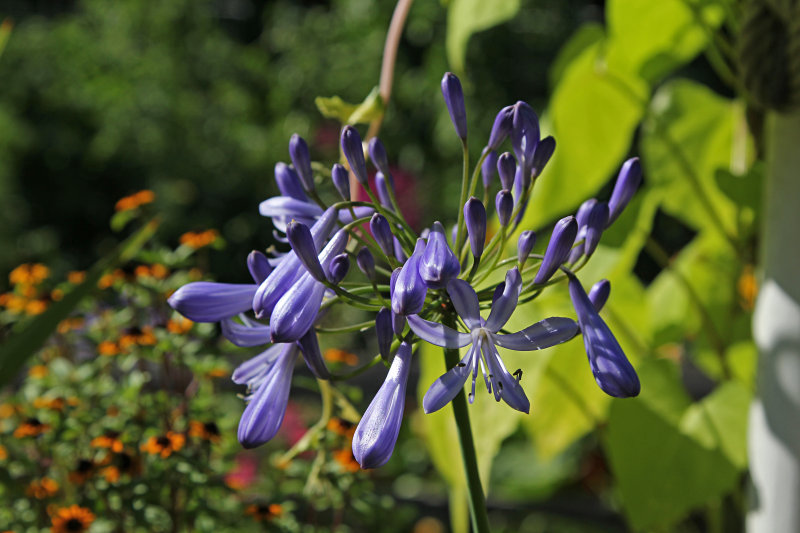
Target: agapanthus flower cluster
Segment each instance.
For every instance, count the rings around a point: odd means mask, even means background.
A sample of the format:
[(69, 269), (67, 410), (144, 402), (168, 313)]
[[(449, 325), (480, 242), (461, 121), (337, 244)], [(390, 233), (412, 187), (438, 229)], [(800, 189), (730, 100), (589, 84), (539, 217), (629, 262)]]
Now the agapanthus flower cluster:
[[(342, 160), (327, 173), (315, 171), (306, 142), (296, 134), (289, 141), (290, 164), (277, 163), (274, 176), (281, 195), (262, 201), (259, 213), (271, 219), (277, 239), (289, 244), (286, 254), (252, 252), (245, 261), (254, 282), (247, 284), (195, 282), (180, 288), (168, 302), (192, 322), (220, 322), (223, 335), (238, 347), (266, 346), (263, 352), (237, 367), (232, 380), (247, 387), (246, 406), (239, 425), (238, 440), (250, 449), (274, 438), (284, 417), (297, 358), (302, 358), (315, 377), (323, 381), (332, 378), (319, 349), (317, 324), (332, 307), (347, 305), (374, 313), (379, 356), (390, 367), (384, 382), (364, 414), (353, 436), (353, 454), (363, 468), (379, 467), (390, 459), (402, 422), (407, 383), (416, 343), (425, 342), (448, 349), (464, 349), (460, 362), (431, 384), (422, 402), (426, 414), (442, 408), (462, 391), (471, 374), (469, 400), (473, 401), (479, 372), (491, 396), (526, 414), (531, 404), (520, 382), (521, 372), (509, 372), (498, 349), (530, 351), (548, 348), (582, 335), (592, 373), (601, 390), (614, 397), (636, 397), (641, 386), (634, 370), (599, 312), (609, 296), (610, 286), (606, 279), (595, 283), (588, 295), (575, 274), (594, 253), (604, 230), (616, 220), (641, 183), (641, 168), (636, 157), (624, 163), (609, 201), (586, 200), (575, 213), (556, 222), (543, 255), (532, 253), (538, 235), (520, 226), (532, 192), (556, 148), (553, 137), (541, 138), (538, 117), (529, 105), (521, 101), (500, 110), (473, 172), (463, 168), (461, 202), (455, 225), (450, 230), (437, 220), (418, 235), (408, 224), (399, 207), (385, 147), (377, 137), (364, 142), (355, 127), (345, 126), (341, 133)], [(576, 317), (543, 317), (520, 331), (508, 332), (503, 329), (519, 304), (532, 300), (550, 285), (567, 281)], [(468, 162), (467, 118), (460, 81), (448, 72), (441, 81), (444, 100)], [(371, 201), (355, 201), (353, 187), (363, 187)], [(368, 159), (375, 168), (375, 192), (368, 186)], [(334, 192), (339, 201), (324, 202)], [(507, 253), (516, 238), (516, 253)]]

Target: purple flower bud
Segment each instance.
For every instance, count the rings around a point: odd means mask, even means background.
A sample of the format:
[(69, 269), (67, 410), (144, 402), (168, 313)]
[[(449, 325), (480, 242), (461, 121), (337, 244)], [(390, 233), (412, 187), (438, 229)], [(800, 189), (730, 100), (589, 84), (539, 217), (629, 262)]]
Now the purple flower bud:
[(403, 263), (408, 259), (397, 237), (393, 237), (394, 247), (394, 253), (395, 257), (399, 263)]
[[(278, 265), (267, 278), (258, 288), (252, 301), (252, 306), (257, 318), (268, 318), (277, 302), (301, 276), (305, 273), (305, 269), (301, 268), (302, 264), (296, 253), (292, 251), (283, 257)], [(315, 250), (319, 249), (333, 230), (336, 221), (337, 211), (333, 208), (329, 208), (311, 228)]]
[(513, 212), (514, 204), (512, 193), (508, 190), (504, 189), (497, 193), (495, 201), (496, 212), (501, 226), (506, 226), (510, 220)]
[(516, 162), (512, 154), (506, 151), (505, 153), (501, 154), (497, 161), (497, 168), (500, 179), (502, 189), (506, 189), (510, 190), (514, 183), (517, 166)]
[(316, 331), (312, 326), (307, 333), (298, 340), (298, 344), (302, 351), (304, 360), (314, 376), (320, 379), (330, 379), (330, 373), (326, 365), (320, 349)]
[(489, 141), (487, 145), (490, 150), (496, 150), (499, 146), (508, 136), (511, 131), (513, 124), (514, 106), (508, 106), (500, 110), (495, 119), (491, 132)]
[(253, 448), (265, 443), (275, 436), (282, 423), (288, 402), (289, 393), (295, 361), (298, 353), (298, 347), (293, 343), (285, 344), (278, 356), (271, 364), (252, 395), (248, 404), (240, 420), (238, 431), (238, 439), (245, 448)]
[(254, 250), (247, 256), (247, 265), (250, 273), (256, 284), (261, 284), (268, 276), (271, 272), (272, 268), (267, 257), (261, 252)]
[(352, 442), (353, 454), (363, 469), (380, 467), (390, 460), (397, 439), (402, 421), (405, 401), (406, 388), (410, 371), (412, 346), (404, 341), (400, 346), (384, 382), (367, 409), (357, 427)]
[(443, 77), (441, 83), (441, 90), (453, 124), (457, 134), (462, 140), (467, 138), (467, 130), (466, 113), (462, 88), (459, 80), (454, 74), (447, 72)]
[(253, 296), (256, 292), (257, 286), (253, 284), (233, 284), (210, 282), (192, 282), (180, 288), (168, 298), (169, 305), (184, 316), (195, 322), (216, 322), (247, 311), (251, 308)]
[(555, 226), (551, 236), (541, 265), (534, 279), (534, 284), (542, 284), (548, 281), (558, 268), (568, 257), (571, 249), (576, 237), (578, 229), (577, 223), (574, 216), (568, 216), (558, 221)]
[(443, 226), (437, 221), (433, 226), (428, 237), (428, 241), (419, 265), (419, 274), (429, 288), (440, 288), (445, 286), (450, 279), (457, 276), (460, 271), (460, 264), (457, 258), (448, 245)]
[[(312, 277), (310, 273), (305, 273), (281, 297), (275, 305), (270, 319), (271, 335), (271, 340), (276, 343), (297, 341), (311, 328), (318, 313), (327, 286)], [(334, 257), (342, 253), (347, 242), (348, 237), (345, 230), (339, 230), (321, 252), (319, 257), (323, 272), (329, 271)]]
[(356, 261), (359, 268), (369, 280), (375, 280), (375, 261), (373, 256), (367, 247), (362, 247), (359, 251), (356, 257)]
[(344, 279), (348, 272), (350, 267), (350, 259), (348, 254), (343, 253), (334, 257), (329, 268), (329, 272), (328, 279), (332, 284), (337, 285)]
[(363, 151), (362, 140), (357, 130), (353, 127), (349, 125), (344, 127), (341, 133), (341, 147), (351, 169), (356, 178), (364, 187), (368, 187), (366, 164)]
[(375, 320), (379, 351), (381, 356), (384, 361), (389, 361), (391, 355), (390, 350), (393, 336), (392, 317), (392, 313), (388, 308), (382, 307), (378, 312)]
[(378, 195), (379, 200), (383, 206), (393, 211), (393, 207), (391, 203), (390, 195), (388, 187), (389, 185), (386, 178), (382, 172), (378, 171), (375, 176), (375, 182), (376, 188)]
[(592, 372), (599, 387), (608, 395), (621, 398), (638, 396), (640, 389), (640, 383), (635, 371), (612, 333), (601, 317), (580, 283), (574, 276), (569, 276), (569, 293), (577, 315), (579, 325), (584, 339), (584, 343)]
[(536, 242), (536, 236), (534, 232), (530, 230), (521, 231), (518, 241), (518, 261), (521, 268), (525, 263)]
[(325, 281), (325, 276), (322, 267), (317, 256), (318, 253), (314, 244), (314, 240), (308, 227), (301, 223), (292, 220), (287, 226), (286, 235), (293, 250), (312, 277), (318, 281)]
[(276, 183), (281, 194), (307, 203), (309, 200), (302, 187), (300, 179), (294, 169), (282, 162), (278, 162), (275, 166), (274, 174)]
[(392, 257), (394, 254), (394, 237), (391, 231), (391, 227), (386, 218), (375, 212), (370, 221), (370, 230), (378, 245), (387, 257)]
[(225, 338), (235, 345), (241, 347), (250, 347), (263, 345), (270, 343), (270, 330), (269, 326), (255, 322), (243, 317), (244, 325), (240, 324), (229, 318), (223, 319), (220, 323), (222, 333)]
[(607, 204), (604, 202), (598, 202), (592, 209), (589, 215), (586, 225), (586, 231), (584, 241), (584, 252), (587, 257), (591, 256), (595, 250), (601, 237), (607, 222), (609, 211)]
[(368, 147), (368, 151), (372, 162), (378, 170), (386, 175), (389, 175), (389, 167), (387, 153), (383, 144), (377, 137), (373, 137), (369, 142)]
[(535, 178), (540, 175), (552, 156), (556, 146), (555, 140), (551, 135), (540, 140), (536, 146), (533, 154), (531, 167), (530, 171)]
[(331, 172), (333, 184), (339, 194), (343, 200), (347, 201), (351, 200), (350, 191), (349, 175), (345, 167), (337, 163), (333, 165)]
[(588, 296), (598, 314), (602, 310), (610, 294), (610, 283), (607, 279), (603, 279), (594, 284), (591, 289)]
[(314, 183), (308, 146), (304, 139), (297, 134), (293, 134), (289, 143), (289, 151), (292, 162), (299, 176), (304, 189), (308, 191), (314, 190)]
[(610, 226), (620, 215), (622, 211), (629, 202), (640, 185), (642, 177), (641, 165), (637, 156), (626, 161), (623, 165), (618, 176), (612, 195), (608, 203), (609, 211), (608, 223), (606, 227)]
[(492, 180), (496, 172), (497, 163), (498, 157), (496, 151), (488, 151), (488, 148), (484, 148), (484, 152), (488, 152), (484, 158), (481, 169), (482, 178), (484, 189), (490, 188)]
[(467, 232), (469, 237), (471, 250), (473, 255), (476, 259), (481, 257), (484, 249), (486, 237), (487, 217), (485, 208), (481, 201), (472, 196), (466, 203), (464, 207), (464, 214)]
[(574, 245), (566, 262), (570, 264), (574, 264), (584, 255), (585, 242), (581, 242), (585, 237), (585, 233), (586, 227), (579, 229), (576, 239), (577, 244)]
[(524, 168), (526, 174), (530, 173), (533, 161), (533, 155), (540, 136), (538, 117), (530, 106), (526, 102), (519, 101), (512, 107), (514, 108), (512, 124), (512, 146), (518, 162), (520, 166)]
[(426, 244), (424, 240), (418, 238), (413, 254), (402, 267), (394, 282), (391, 297), (391, 309), (398, 315), (416, 314), (422, 309), (427, 291), (427, 285), (420, 275), (419, 270), (423, 255), (426, 249)]
[(407, 320), (405, 315), (395, 313), (393, 310), (391, 314), (392, 324), (392, 328), (396, 336), (400, 338), (403, 334)]
[(591, 211), (598, 202), (595, 198), (591, 198), (584, 201), (579, 208), (576, 214), (576, 219), (579, 229), (583, 228), (587, 225)]

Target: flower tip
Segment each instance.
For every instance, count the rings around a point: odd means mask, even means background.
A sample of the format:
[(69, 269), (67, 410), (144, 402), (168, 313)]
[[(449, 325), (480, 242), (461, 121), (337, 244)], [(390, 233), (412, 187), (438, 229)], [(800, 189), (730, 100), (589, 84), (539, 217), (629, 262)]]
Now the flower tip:
[(457, 134), (462, 140), (467, 138), (467, 132), (466, 113), (462, 87), (460, 81), (457, 76), (447, 71), (443, 77), (441, 83), (441, 88), (444, 99)]

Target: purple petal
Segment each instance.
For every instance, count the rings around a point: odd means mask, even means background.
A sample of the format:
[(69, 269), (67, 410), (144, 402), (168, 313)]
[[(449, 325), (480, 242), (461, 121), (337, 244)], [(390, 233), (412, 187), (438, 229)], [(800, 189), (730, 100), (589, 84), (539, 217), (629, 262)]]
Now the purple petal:
[(503, 327), (515, 310), (522, 287), (522, 279), (518, 269), (515, 267), (507, 272), (504, 284), (503, 293), (494, 300), (492, 306), (489, 317), (486, 322), (485, 328), (492, 332), (496, 332)]
[(623, 164), (619, 174), (611, 197), (608, 203), (609, 211), (607, 226), (610, 226), (620, 215), (635, 193), (642, 181), (642, 173), (639, 159), (636, 157), (628, 160)]
[(603, 202), (599, 202), (592, 208), (587, 221), (584, 245), (584, 252), (587, 257), (591, 257), (597, 246), (607, 223), (609, 211), (607, 204)]
[(312, 373), (316, 378), (325, 380), (330, 379), (330, 373), (324, 361), (319, 345), (316, 331), (312, 327), (299, 339), (298, 343), (302, 351), (304, 360)]
[(316, 280), (322, 281), (326, 278), (318, 258), (318, 252), (314, 244), (314, 240), (308, 227), (300, 222), (292, 221), (287, 225), (286, 234), (290, 244), (293, 250), (302, 263), (305, 268)]
[(281, 195), (291, 197), (303, 202), (310, 202), (302, 187), (300, 179), (295, 170), (282, 162), (275, 164), (275, 180)]
[(375, 262), (374, 257), (367, 247), (362, 247), (356, 255), (356, 262), (359, 268), (369, 280), (375, 280)]
[(457, 134), (462, 140), (467, 138), (467, 130), (466, 113), (462, 88), (460, 81), (454, 74), (447, 72), (442, 79), (441, 84), (441, 88), (443, 96), (453, 124)]
[(475, 258), (480, 258), (484, 249), (486, 238), (487, 217), (485, 208), (482, 202), (475, 197), (471, 197), (466, 203), (464, 207), (464, 214), (467, 232), (469, 237), (470, 245), (472, 253)]
[[(498, 155), (494, 150), (488, 151), (481, 168), (482, 179), (485, 190), (489, 188), (494, 177), (497, 172)], [(488, 149), (484, 148), (484, 152)]]
[(458, 259), (450, 248), (442, 226), (439, 222), (435, 222), (428, 236), (428, 241), (421, 258), (419, 265), (419, 275), (429, 288), (440, 288), (445, 286), (449, 280), (458, 275), (460, 271), (460, 265)]
[(475, 353), (477, 347), (473, 345), (465, 356), (458, 364), (436, 380), (430, 387), (423, 398), (423, 408), (426, 414), (437, 411), (453, 400), (462, 389), (472, 369), (472, 359)]
[(507, 152), (501, 154), (497, 161), (497, 167), (502, 189), (510, 190), (514, 182), (517, 166), (516, 161), (511, 153)]
[(472, 340), (470, 334), (459, 332), (445, 325), (420, 318), (418, 315), (410, 315), (406, 318), (412, 331), (422, 339), (434, 345), (449, 348), (461, 348), (469, 344)]
[(335, 188), (343, 200), (347, 201), (351, 200), (349, 182), (349, 174), (342, 164), (335, 163), (331, 170), (332, 180)]
[(314, 190), (314, 183), (308, 146), (305, 140), (297, 134), (293, 134), (289, 143), (289, 151), (292, 162), (299, 176), (305, 190), (310, 191)]
[(328, 279), (332, 284), (337, 285), (346, 277), (350, 267), (350, 256), (346, 253), (341, 253), (334, 257), (331, 262), (328, 272)]
[(577, 223), (574, 217), (570, 216), (559, 220), (556, 224), (552, 234), (541, 265), (534, 279), (534, 284), (542, 284), (547, 282), (564, 261), (568, 258), (576, 237), (578, 229)]
[(377, 169), (385, 175), (389, 175), (389, 167), (387, 153), (383, 144), (378, 137), (373, 137), (368, 144), (368, 151), (371, 160)]
[(529, 351), (547, 348), (562, 343), (571, 339), (578, 333), (578, 325), (572, 319), (561, 317), (552, 317), (534, 324), (516, 333), (504, 335), (500, 334), (493, 334), (495, 344), (505, 348), (520, 351)]
[(531, 169), (530, 170), (533, 176), (536, 177), (540, 175), (553, 154), (556, 147), (556, 141), (551, 135), (540, 140), (536, 146), (532, 159)]
[(283, 216), (293, 218), (297, 218), (301, 217), (308, 218), (315, 218), (321, 215), (323, 212), (322, 208), (315, 204), (287, 196), (276, 196), (263, 201), (259, 205), (259, 211), (262, 216), (269, 217), (278, 217)]
[(419, 267), (426, 245), (422, 239), (418, 239), (416, 245), (414, 253), (406, 262), (397, 276), (391, 296), (391, 308), (397, 315), (408, 315), (418, 313), (423, 307), (427, 291), (427, 287), (419, 272)]
[(640, 383), (636, 373), (610, 330), (598, 313), (577, 278), (571, 276), (569, 280), (569, 292), (577, 315), (584, 341), (585, 347), (592, 372), (599, 387), (610, 396), (622, 398), (638, 396), (640, 389)]
[(245, 325), (240, 324), (228, 318), (221, 321), (221, 329), (224, 337), (237, 346), (242, 347), (251, 347), (258, 346), (270, 343), (270, 326), (257, 323), (249, 322)]
[(530, 230), (521, 231), (518, 241), (518, 261), (520, 265), (524, 265), (528, 258), (536, 242), (536, 234)]
[(392, 257), (394, 254), (394, 237), (392, 233), (390, 225), (384, 216), (377, 213), (374, 213), (370, 222), (370, 230), (378, 245), (387, 257)]
[(267, 257), (261, 252), (254, 250), (247, 256), (247, 265), (250, 273), (256, 284), (261, 284), (269, 275), (273, 269)]
[(482, 350), (487, 363), (492, 382), (495, 398), (498, 402), (501, 398), (510, 406), (515, 409), (525, 413), (529, 413), (530, 407), (530, 403), (518, 381), (508, 372), (498, 352), (489, 339), (484, 339), (482, 343)]
[(341, 147), (351, 169), (356, 178), (364, 187), (368, 187), (366, 165), (363, 151), (362, 140), (357, 130), (353, 127), (349, 125), (344, 127), (341, 133)]
[(269, 368), (281, 353), (285, 350), (286, 346), (282, 345), (272, 345), (260, 354), (245, 361), (241, 364), (233, 371), (232, 378), (234, 383), (242, 385), (249, 385), (254, 381), (260, 381), (267, 373)]
[(382, 307), (378, 312), (375, 319), (377, 340), (378, 340), (379, 352), (381, 356), (385, 361), (389, 361), (392, 341), (394, 334), (392, 324), (392, 313), (388, 308)]
[(480, 327), (479, 303), (477, 295), (469, 283), (463, 280), (453, 278), (447, 286), (447, 290), (456, 311), (470, 330), (476, 329)]
[(508, 190), (504, 189), (497, 193), (495, 201), (496, 212), (501, 226), (506, 226), (510, 220), (512, 213), (513, 215), (514, 202), (512, 193)]
[(378, 171), (375, 176), (375, 185), (380, 203), (389, 210), (394, 211), (391, 201), (388, 181), (382, 172)]
[(404, 341), (399, 348), (384, 382), (365, 412), (354, 433), (352, 444), (353, 454), (363, 469), (381, 467), (390, 459), (398, 436), (403, 416), (406, 389), (410, 369), (412, 346)]
[(490, 134), (490, 138), (487, 145), (490, 150), (496, 150), (501, 143), (506, 139), (511, 131), (513, 124), (514, 106), (508, 106), (500, 110), (496, 117)]
[(256, 292), (257, 286), (253, 284), (234, 284), (210, 282), (194, 282), (183, 286), (170, 296), (168, 300), (169, 305), (184, 316), (195, 322), (216, 322), (247, 311), (251, 308), (253, 296)]
[(253, 395), (240, 420), (238, 431), (238, 439), (245, 448), (253, 448), (266, 442), (274, 437), (281, 425), (286, 409), (294, 366), (298, 350), (294, 344), (288, 344), (269, 369), (268, 374)]
[(588, 296), (594, 307), (598, 313), (602, 310), (610, 294), (610, 283), (607, 279), (603, 279), (594, 284), (589, 292)]

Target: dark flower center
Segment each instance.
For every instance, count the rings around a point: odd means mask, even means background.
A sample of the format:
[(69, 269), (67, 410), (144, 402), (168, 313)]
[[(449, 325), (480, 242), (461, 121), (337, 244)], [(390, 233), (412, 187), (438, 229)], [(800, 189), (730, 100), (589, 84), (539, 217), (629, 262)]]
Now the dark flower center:
[(67, 531), (81, 531), (84, 529), (84, 525), (82, 521), (76, 518), (72, 518), (66, 522), (65, 525)]

